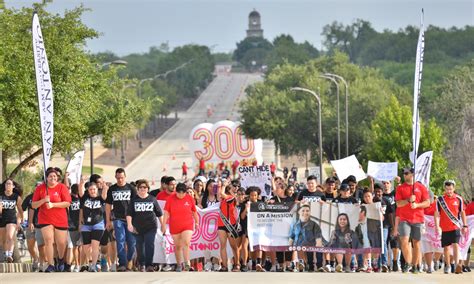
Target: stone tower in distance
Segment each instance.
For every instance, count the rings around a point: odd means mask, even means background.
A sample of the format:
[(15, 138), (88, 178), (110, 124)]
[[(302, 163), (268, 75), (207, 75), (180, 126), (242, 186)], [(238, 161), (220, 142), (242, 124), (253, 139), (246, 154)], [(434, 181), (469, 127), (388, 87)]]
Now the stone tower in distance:
[(259, 13), (254, 9), (249, 15), (249, 27), (247, 31), (247, 38), (250, 37), (258, 37), (263, 38), (263, 29), (261, 29), (261, 18)]

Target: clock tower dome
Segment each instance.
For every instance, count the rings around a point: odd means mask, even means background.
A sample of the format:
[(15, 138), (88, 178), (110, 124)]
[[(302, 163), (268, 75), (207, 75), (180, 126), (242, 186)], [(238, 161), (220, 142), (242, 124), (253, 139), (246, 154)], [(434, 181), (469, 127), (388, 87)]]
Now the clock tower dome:
[(249, 26), (247, 32), (247, 37), (258, 37), (263, 38), (263, 29), (261, 29), (261, 18), (259, 13), (254, 9), (249, 15)]

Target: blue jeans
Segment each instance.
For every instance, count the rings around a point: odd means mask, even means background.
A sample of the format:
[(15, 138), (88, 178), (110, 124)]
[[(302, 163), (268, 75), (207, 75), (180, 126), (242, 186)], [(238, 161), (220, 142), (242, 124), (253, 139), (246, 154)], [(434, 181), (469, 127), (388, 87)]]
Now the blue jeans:
[[(135, 250), (136, 241), (134, 235), (128, 231), (126, 222), (122, 220), (114, 220), (113, 223), (115, 234), (117, 250), (117, 254), (119, 259), (119, 266), (127, 266), (128, 261), (132, 260)], [(126, 253), (125, 246), (125, 242), (127, 245), (127, 251)]]
[(389, 227), (383, 227), (383, 238), (382, 242), (384, 253), (382, 254), (381, 255), (378, 262), (379, 262), (379, 267), (382, 265), (388, 265), (388, 249), (387, 242), (388, 244)]
[(137, 252), (138, 257), (138, 261), (141, 266), (145, 265), (146, 267), (153, 265), (153, 260), (155, 244), (154, 243), (157, 230), (156, 228), (145, 232), (147, 233), (139, 234), (135, 235)]

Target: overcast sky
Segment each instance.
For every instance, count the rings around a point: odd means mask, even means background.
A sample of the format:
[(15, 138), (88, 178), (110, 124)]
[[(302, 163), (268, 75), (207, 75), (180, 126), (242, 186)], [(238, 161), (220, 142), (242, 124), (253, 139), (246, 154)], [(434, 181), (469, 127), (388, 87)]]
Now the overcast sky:
[[(396, 31), (409, 25), (419, 26), (421, 9), (425, 9), (425, 25), (434, 25), (447, 28), (452, 26), (461, 27), (474, 24), (474, 0), (468, 0), (335, 0), (255, 0), (251, 1), (241, 0), (84, 0), (55, 0), (47, 6), (50, 12), (61, 13), (82, 3), (92, 10), (84, 14), (82, 22), (102, 33), (101, 37), (88, 42), (88, 48), (93, 52), (109, 50), (121, 56), (126, 54), (147, 52), (150, 47), (166, 42), (172, 47), (193, 43), (211, 46), (215, 45), (213, 52), (228, 52), (234, 49), (237, 42), (245, 38), (248, 21), (248, 15), (254, 8), (260, 13), (265, 37), (271, 41), (276, 36), (283, 33), (292, 35), (296, 41), (301, 42), (307, 40), (320, 50), (321, 46), (321, 33), (324, 26), (334, 21), (350, 24), (358, 18), (370, 21), (377, 31), (388, 29)], [(42, 1), (23, 0), (6, 0), (6, 6), (18, 8)], [(429, 38), (425, 40), (429, 45)]]

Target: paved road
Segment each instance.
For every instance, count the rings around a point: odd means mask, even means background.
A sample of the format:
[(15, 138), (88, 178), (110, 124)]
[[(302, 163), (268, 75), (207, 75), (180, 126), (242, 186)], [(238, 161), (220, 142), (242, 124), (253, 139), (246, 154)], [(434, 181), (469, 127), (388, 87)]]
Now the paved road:
[(0, 274), (0, 284), (47, 283), (81, 284), (108, 283), (115, 284), (128, 283), (172, 284), (189, 283), (219, 284), (264, 283), (284, 283), (311, 284), (318, 283), (335, 284), (360, 283), (369, 284), (373, 283), (378, 284), (401, 284), (406, 283), (427, 284), (438, 283), (461, 284), (470, 284), (474, 283), (474, 273), (467, 273), (460, 275), (445, 275), (439, 272), (430, 275), (426, 274), (418, 274), (418, 275), (395, 273), (370, 273), (341, 274), (309, 273), (218, 273), (213, 272), (209, 273), (196, 273), (194, 272), (186, 273), (91, 273), (83, 272), (85, 273), (71, 273), (41, 274), (37, 273), (9, 274)]
[[(177, 178), (181, 178), (181, 165), (184, 160), (189, 167), (192, 161), (188, 146), (190, 133), (193, 127), (200, 123), (207, 122), (213, 123), (225, 119), (236, 121), (238, 120), (238, 102), (245, 97), (245, 87), (261, 80), (263, 80), (260, 74), (248, 74), (218, 73), (218, 75), (208, 87), (200, 96), (187, 112), (181, 113), (179, 121), (161, 137), (151, 145), (138, 157), (127, 166), (126, 170), (129, 180), (135, 180), (139, 178), (146, 178), (150, 180), (158, 180), (163, 175), (171, 175)], [(272, 142), (264, 141), (264, 160), (268, 162), (273, 161), (274, 150)], [(213, 109), (213, 114), (209, 119), (207, 116), (207, 109), (209, 105)]]

